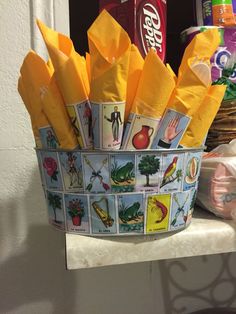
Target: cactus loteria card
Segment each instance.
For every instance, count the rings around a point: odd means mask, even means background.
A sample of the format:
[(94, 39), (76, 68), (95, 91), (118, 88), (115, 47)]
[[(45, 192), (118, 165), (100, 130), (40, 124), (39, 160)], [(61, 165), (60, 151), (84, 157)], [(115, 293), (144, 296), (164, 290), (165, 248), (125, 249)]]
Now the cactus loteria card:
[(64, 196), (65, 204), (66, 216), (67, 230), (73, 232), (85, 233), (89, 233), (90, 230), (89, 225), (88, 202), (87, 195), (73, 194), (65, 194)]
[(128, 194), (118, 195), (118, 204), (119, 226), (119, 232), (122, 233), (143, 233), (144, 227), (144, 209), (143, 194), (136, 194), (132, 193), (134, 194)]
[(90, 211), (91, 219), (92, 233), (95, 234), (113, 234), (117, 233), (117, 228), (116, 209), (115, 196), (113, 195), (90, 195)]
[(170, 211), (171, 198), (171, 194), (156, 194), (148, 196), (147, 197), (147, 207), (146, 228), (146, 233), (154, 233), (160, 231), (167, 231), (168, 227)]
[(115, 193), (130, 192), (134, 191), (135, 187), (135, 155), (130, 155), (119, 153), (121, 154), (117, 154), (111, 155), (111, 168), (110, 172), (112, 188), (112, 192)]

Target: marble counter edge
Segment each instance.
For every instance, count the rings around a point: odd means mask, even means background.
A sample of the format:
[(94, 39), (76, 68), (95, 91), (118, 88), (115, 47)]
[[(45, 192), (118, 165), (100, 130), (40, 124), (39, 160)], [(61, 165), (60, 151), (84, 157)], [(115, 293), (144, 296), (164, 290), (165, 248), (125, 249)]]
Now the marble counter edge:
[(92, 237), (66, 233), (66, 262), (68, 270), (124, 264), (159, 260), (205, 255), (232, 252), (236, 251), (236, 223), (232, 221), (220, 219), (209, 213), (196, 210), (190, 226), (184, 230), (174, 233), (165, 233), (153, 235), (133, 236), (107, 237)]

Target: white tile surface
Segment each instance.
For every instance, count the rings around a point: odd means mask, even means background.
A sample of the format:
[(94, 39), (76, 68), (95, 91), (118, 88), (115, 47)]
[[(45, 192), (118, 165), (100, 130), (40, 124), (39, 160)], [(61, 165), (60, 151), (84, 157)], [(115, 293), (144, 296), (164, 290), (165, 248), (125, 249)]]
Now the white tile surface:
[(98, 238), (78, 235), (74, 234), (66, 234), (66, 247), (67, 269), (75, 269), (132, 263), (157, 260), (186, 257), (213, 254), (231, 252), (236, 251), (236, 223), (232, 221), (223, 220), (199, 209), (195, 210), (193, 219), (189, 227), (182, 231), (175, 233), (169, 233), (157, 235), (139, 236), (107, 237)]

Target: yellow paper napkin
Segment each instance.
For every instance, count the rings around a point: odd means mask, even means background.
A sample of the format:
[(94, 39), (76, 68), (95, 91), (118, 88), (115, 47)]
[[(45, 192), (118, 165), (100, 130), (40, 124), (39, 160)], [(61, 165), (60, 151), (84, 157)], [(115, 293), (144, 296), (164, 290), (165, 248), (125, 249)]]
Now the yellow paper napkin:
[(132, 107), (125, 132), (123, 141), (122, 148), (127, 149), (146, 149), (150, 147), (154, 138), (154, 136), (158, 128), (159, 123), (175, 85), (175, 81), (171, 72), (166, 67), (154, 50), (151, 48), (145, 58), (143, 68), (139, 82), (136, 95)]
[(208, 92), (201, 104), (198, 110), (194, 115), (180, 143), (184, 147), (198, 147), (202, 145), (206, 135), (218, 111), (225, 93), (226, 87), (225, 85), (211, 85)]
[(178, 77), (180, 77), (185, 70), (188, 65), (188, 60), (191, 58), (196, 58), (203, 61), (209, 61), (211, 57), (216, 50), (219, 45), (220, 41), (220, 36), (219, 32), (217, 28), (213, 28), (206, 30), (194, 36), (192, 40), (186, 48), (183, 55), (180, 67), (179, 66)]
[(116, 102), (125, 101), (126, 97), (126, 93), (129, 61), (131, 44), (129, 36), (125, 31), (107, 11), (103, 10), (88, 30), (88, 39), (90, 54), (91, 78), (90, 100), (95, 103)]
[(154, 118), (161, 118), (166, 107), (169, 99), (173, 90), (175, 86), (175, 82), (173, 76), (167, 68), (153, 49), (150, 49), (148, 53), (145, 58), (143, 69), (134, 102), (132, 107), (131, 112), (136, 114)]
[(134, 101), (135, 96), (137, 91), (138, 85), (142, 71), (144, 62), (143, 58), (140, 53), (137, 47), (133, 44), (131, 46), (130, 56), (129, 67), (127, 85), (126, 99), (125, 110), (125, 121), (127, 121)]
[(30, 100), (28, 96), (27, 91), (23, 83), (22, 77), (20, 76), (18, 80), (18, 91), (23, 101), (28, 112), (30, 116), (32, 128), (35, 140), (35, 143), (37, 148), (41, 148), (42, 147), (42, 143), (40, 139), (39, 128), (38, 130), (37, 121), (37, 117), (34, 116), (32, 109), (32, 105), (30, 104)]
[(43, 113), (42, 105), (40, 97), (40, 87), (44, 86), (49, 84), (51, 76), (49, 68), (45, 65), (45, 61), (41, 58), (33, 51), (31, 50), (26, 56), (20, 69), (20, 71), (22, 78), (22, 82), (27, 92), (28, 98), (31, 105), (31, 113), (37, 124), (37, 127), (40, 128), (46, 127), (50, 124), (44, 112)]
[(41, 88), (41, 97), (43, 110), (47, 116), (60, 143), (60, 148), (67, 149), (74, 149), (78, 146), (78, 142), (73, 129), (62, 97), (56, 84), (55, 77), (53, 76), (50, 81), (49, 85)]
[(60, 94), (54, 79), (51, 75), (52, 71), (44, 60), (34, 52), (30, 51), (25, 58), (21, 68), (22, 80), (27, 91), (30, 101), (32, 114), (38, 126), (42, 142), (47, 147), (47, 136), (49, 135), (52, 140), (53, 146), (48, 148), (55, 148), (58, 144), (61, 148), (74, 149), (78, 144), (68, 116), (64, 107), (62, 96)]
[(89, 81), (87, 72), (85, 59), (76, 52), (70, 38), (49, 28), (37, 19), (38, 26), (42, 34), (55, 70), (55, 76), (66, 105), (68, 113), (74, 125), (78, 141), (82, 148), (87, 148), (91, 147), (91, 138), (89, 138), (88, 125), (88, 120), (84, 119), (83, 115), (78, 113), (86, 110), (86, 108), (91, 106), (88, 102), (89, 86)]
[[(198, 61), (194, 58), (190, 58), (187, 63), (185, 70), (182, 74), (182, 76), (178, 77), (176, 86), (169, 100), (167, 107), (168, 109), (172, 109), (187, 116), (191, 118), (195, 113), (198, 109), (203, 99), (208, 92), (208, 88), (211, 84), (210, 73), (210, 67), (207, 63), (203, 63)], [(199, 69), (201, 67), (201, 63), (203, 71), (202, 77)], [(193, 68), (196, 66), (196, 70)], [(197, 66), (199, 63), (199, 67)]]
[(125, 31), (107, 11), (103, 10), (96, 19), (87, 32), (88, 36), (90, 59), (90, 73), (91, 77), (90, 90), (90, 99), (92, 107), (93, 121), (94, 147), (101, 149), (119, 149), (121, 144), (121, 140), (123, 128), (126, 94), (131, 42), (129, 36)]

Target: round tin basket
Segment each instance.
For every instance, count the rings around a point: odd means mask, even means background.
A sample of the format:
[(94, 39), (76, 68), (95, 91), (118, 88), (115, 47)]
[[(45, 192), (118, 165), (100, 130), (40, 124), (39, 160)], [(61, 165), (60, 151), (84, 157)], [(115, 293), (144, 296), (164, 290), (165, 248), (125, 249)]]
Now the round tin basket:
[(57, 228), (67, 232), (93, 236), (102, 236), (106, 235), (113, 236), (147, 234), (154, 234), (164, 232), (170, 232), (186, 228), (190, 224), (196, 195), (202, 155), (204, 147), (194, 149), (155, 150), (133, 151), (96, 151), (36, 149), (43, 187), (48, 210), (49, 223)]

